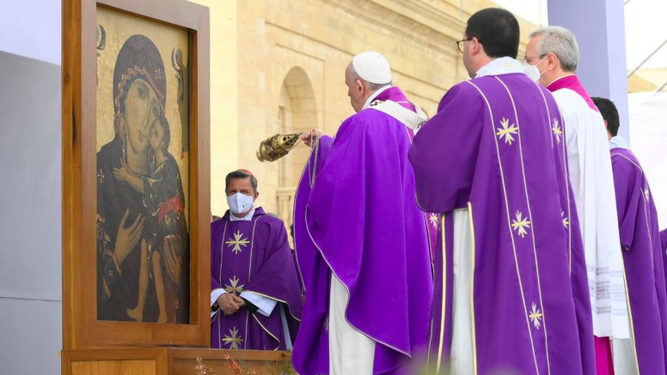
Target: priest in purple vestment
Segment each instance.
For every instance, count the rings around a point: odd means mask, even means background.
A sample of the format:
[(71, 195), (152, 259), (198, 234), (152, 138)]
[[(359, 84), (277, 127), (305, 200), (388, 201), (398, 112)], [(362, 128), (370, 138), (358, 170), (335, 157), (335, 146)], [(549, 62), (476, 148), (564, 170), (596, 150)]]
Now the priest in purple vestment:
[[(577, 207), (587, 266), (598, 374), (613, 374), (613, 365), (610, 337), (617, 343), (630, 338), (629, 321), (616, 209), (613, 185), (613, 174), (603, 119), (576, 75), (576, 71), (579, 61), (579, 50), (575, 36), (564, 27), (552, 26), (533, 31), (526, 49), (525, 61), (532, 66), (539, 80), (553, 95), (559, 107), (565, 128), (563, 135), (567, 145), (567, 156), (570, 179)], [(614, 357), (623, 348), (619, 347), (614, 352)]]
[(557, 105), (550, 93), (527, 76), (521, 64), (516, 60), (519, 44), (519, 26), (515, 17), (504, 9), (490, 8), (475, 13), (468, 21), (463, 39), (457, 42), (463, 54), (463, 62), (472, 79), (453, 86), (440, 101), (437, 114), (426, 123), (415, 137), (409, 156), (415, 172), (418, 204), (424, 211), (441, 212), (440, 250), (435, 261), (436, 283), (430, 329), (429, 364), (437, 373), (448, 368), (455, 374), (490, 374), (504, 372), (523, 374), (595, 374), (589, 297), (586, 269), (576, 210), (568, 177), (563, 124)]
[(258, 196), (256, 177), (245, 170), (238, 170), (228, 174), (226, 178), (226, 192), (229, 209), (222, 218), (211, 224), (212, 250), (211, 259), (211, 347), (228, 349), (290, 350), (296, 337), (302, 310), (301, 287), (283, 221), (253, 205)]
[(639, 162), (622, 137), (617, 134), (620, 125), (618, 112), (613, 102), (605, 98), (592, 98), (606, 124), (611, 153), (621, 246), (630, 307), (631, 330), (634, 340), (622, 340), (632, 346), (630, 352), (634, 355), (629, 358), (614, 358), (616, 374), (667, 374), (667, 297), (665, 283), (664, 261), (656, 208), (647, 179)]
[(427, 229), (427, 216), (416, 207), (414, 176), (407, 157), (414, 131), (425, 119), (425, 115), (396, 87), (391, 84), (391, 72), (388, 61), (377, 52), (365, 52), (355, 56), (344, 73), (352, 106), (357, 113), (343, 122), (334, 138), (313, 131), (303, 137), (313, 148), (297, 191), (295, 205), (295, 241), (298, 263), (304, 283), (305, 299), (303, 318), (293, 354), (294, 368), (302, 375), (327, 374), (414, 374), (417, 370), (409, 368), (425, 350), (433, 288)]

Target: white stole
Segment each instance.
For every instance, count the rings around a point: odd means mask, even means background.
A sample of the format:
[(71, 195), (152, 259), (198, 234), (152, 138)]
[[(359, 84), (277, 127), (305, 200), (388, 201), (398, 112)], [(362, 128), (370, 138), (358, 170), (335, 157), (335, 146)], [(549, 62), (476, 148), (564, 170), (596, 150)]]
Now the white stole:
[(419, 107), (414, 104), (417, 112), (416, 113), (404, 107), (399, 104), (389, 100), (385, 101), (376, 101), (372, 102), (369, 108), (382, 112), (396, 119), (410, 129), (416, 134), (419, 128), (427, 119), (426, 115)]

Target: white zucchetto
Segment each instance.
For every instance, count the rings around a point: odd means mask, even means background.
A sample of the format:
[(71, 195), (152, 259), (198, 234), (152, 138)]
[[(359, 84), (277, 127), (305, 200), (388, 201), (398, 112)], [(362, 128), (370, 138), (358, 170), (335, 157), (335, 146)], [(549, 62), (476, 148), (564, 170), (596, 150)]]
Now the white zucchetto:
[(352, 60), (352, 65), (354, 70), (360, 78), (367, 82), (375, 84), (385, 84), (392, 81), (391, 74), (391, 69), (389, 63), (386, 58), (377, 52), (367, 51), (356, 55)]

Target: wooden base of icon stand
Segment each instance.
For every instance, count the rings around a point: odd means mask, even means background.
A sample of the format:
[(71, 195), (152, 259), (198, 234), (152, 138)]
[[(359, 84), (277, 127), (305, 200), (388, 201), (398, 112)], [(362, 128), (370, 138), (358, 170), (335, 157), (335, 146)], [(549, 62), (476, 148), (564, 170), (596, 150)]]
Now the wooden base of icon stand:
[[(231, 375), (239, 374), (246, 375), (278, 375), (291, 372), (291, 352), (277, 351), (229, 350), (194, 348), (166, 348), (89, 349), (85, 350), (62, 350), (62, 375), (198, 375), (202, 374)], [(205, 372), (198, 368), (200, 361), (209, 372)]]

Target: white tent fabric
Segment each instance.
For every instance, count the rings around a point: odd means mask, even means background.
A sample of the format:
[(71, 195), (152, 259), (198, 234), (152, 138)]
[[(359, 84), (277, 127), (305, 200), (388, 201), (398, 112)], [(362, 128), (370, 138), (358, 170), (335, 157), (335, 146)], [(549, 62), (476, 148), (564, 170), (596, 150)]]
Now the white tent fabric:
[(647, 176), (653, 195), (658, 213), (661, 230), (667, 228), (667, 92), (642, 92), (629, 94), (630, 147), (639, 160)]

